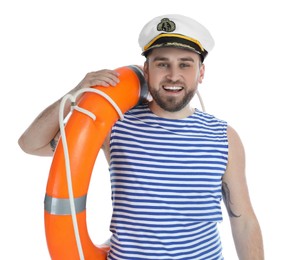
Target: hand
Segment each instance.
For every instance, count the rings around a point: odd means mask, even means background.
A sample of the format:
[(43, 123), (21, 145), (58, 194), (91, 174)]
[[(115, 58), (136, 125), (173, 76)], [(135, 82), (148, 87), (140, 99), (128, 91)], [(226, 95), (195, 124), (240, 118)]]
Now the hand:
[(88, 88), (94, 86), (102, 86), (106, 87), (110, 86), (114, 86), (119, 83), (119, 74), (117, 71), (113, 70), (104, 69), (98, 71), (87, 73), (83, 80), (69, 93), (73, 93), (80, 89), (84, 88)]

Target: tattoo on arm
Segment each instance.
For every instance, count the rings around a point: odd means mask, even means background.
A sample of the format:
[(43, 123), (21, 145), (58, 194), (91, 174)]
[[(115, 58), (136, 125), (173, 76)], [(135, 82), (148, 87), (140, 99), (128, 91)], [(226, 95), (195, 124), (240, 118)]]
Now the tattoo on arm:
[(59, 140), (60, 132), (60, 130), (50, 142), (50, 146), (53, 152), (54, 152), (57, 146)]
[(237, 218), (241, 216), (242, 215), (237, 215), (232, 211), (231, 206), (232, 205), (230, 191), (228, 186), (226, 182), (222, 182), (222, 191), (223, 199), (227, 209), (227, 211), (230, 217), (237, 217)]
[(57, 142), (54, 137), (50, 142), (50, 146), (53, 152), (55, 151), (57, 144)]

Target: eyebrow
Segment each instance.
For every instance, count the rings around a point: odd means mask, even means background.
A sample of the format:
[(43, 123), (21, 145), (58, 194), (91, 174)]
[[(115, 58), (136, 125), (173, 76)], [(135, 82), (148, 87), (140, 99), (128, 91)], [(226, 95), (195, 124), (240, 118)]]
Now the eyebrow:
[[(167, 57), (161, 56), (157, 56), (152, 60), (155, 61), (168, 61), (169, 59)], [(184, 57), (182, 58), (177, 59), (180, 61), (188, 61), (195, 62), (195, 60), (191, 57)]]

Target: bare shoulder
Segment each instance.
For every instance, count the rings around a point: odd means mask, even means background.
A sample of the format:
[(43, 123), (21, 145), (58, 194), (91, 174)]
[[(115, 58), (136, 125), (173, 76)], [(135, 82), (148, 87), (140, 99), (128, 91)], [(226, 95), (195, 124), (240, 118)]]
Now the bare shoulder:
[(227, 131), (228, 139), (229, 144), (234, 145), (239, 145), (243, 147), (243, 145), (240, 138), (239, 134), (237, 132), (232, 126), (228, 125), (227, 127)]
[(227, 168), (222, 180), (222, 187), (225, 204), (231, 217), (236, 217), (240, 216), (245, 212), (250, 212), (251, 206), (248, 193), (248, 190), (245, 173), (245, 153), (243, 144), (238, 133), (229, 125), (227, 130), (228, 140), (228, 147), (229, 145), (228, 154), (228, 161)]
[(229, 126), (227, 128), (228, 144), (229, 148), (228, 157), (229, 166), (231, 162), (232, 163), (239, 163), (244, 164), (245, 159), (245, 155), (244, 146), (239, 135), (235, 129), (233, 127)]

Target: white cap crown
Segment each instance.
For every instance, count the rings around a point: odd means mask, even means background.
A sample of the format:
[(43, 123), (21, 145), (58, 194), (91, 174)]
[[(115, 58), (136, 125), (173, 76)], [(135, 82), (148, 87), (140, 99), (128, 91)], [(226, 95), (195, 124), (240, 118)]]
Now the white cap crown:
[(139, 36), (138, 40), (144, 56), (152, 49), (160, 47), (175, 47), (187, 49), (191, 50), (199, 54), (203, 61), (206, 56), (214, 47), (214, 42), (213, 38), (207, 29), (202, 25), (198, 22), (191, 18), (182, 15), (176, 14), (165, 15), (159, 16), (153, 19), (144, 26)]

